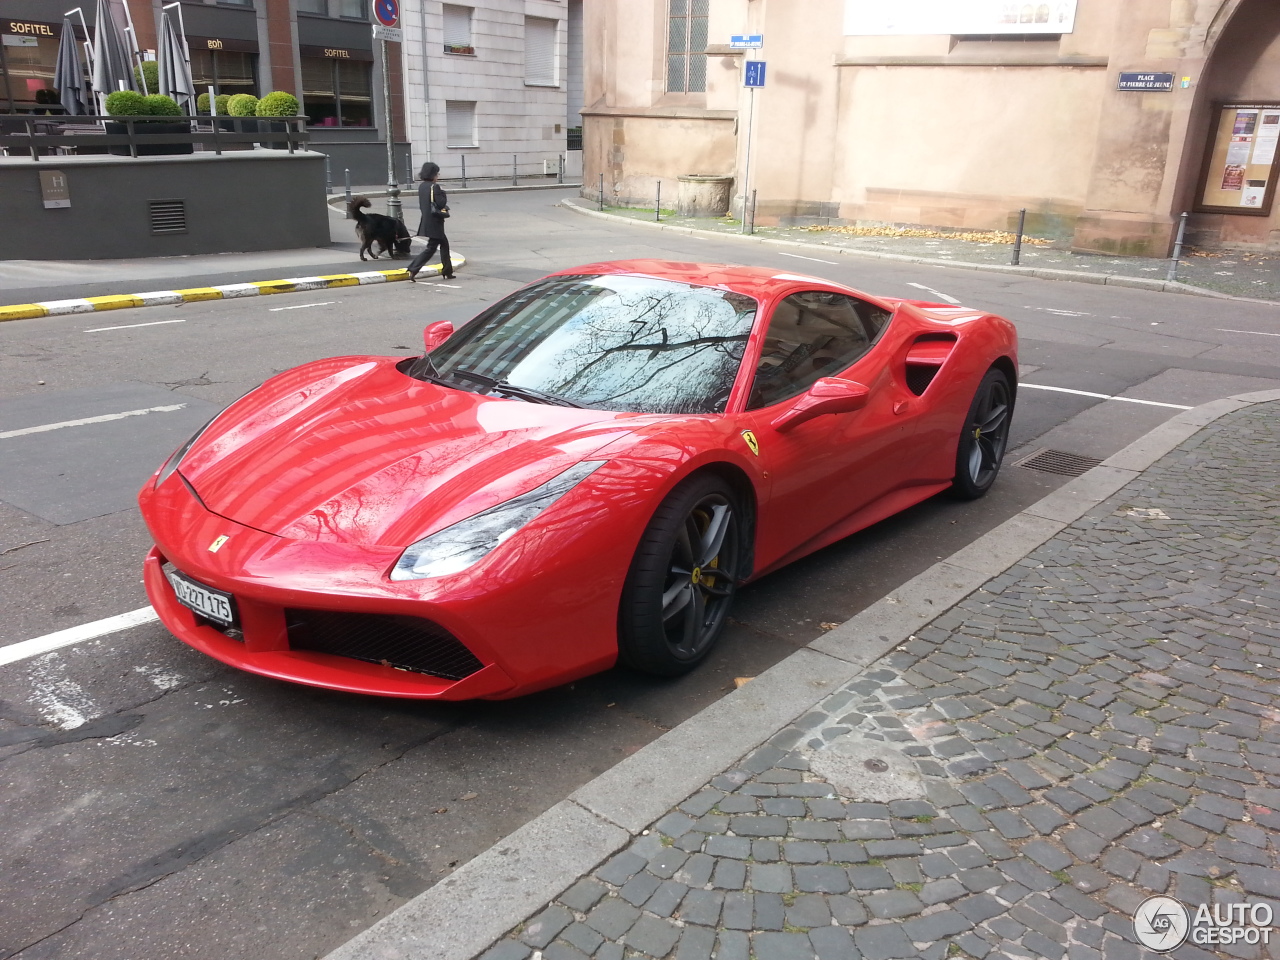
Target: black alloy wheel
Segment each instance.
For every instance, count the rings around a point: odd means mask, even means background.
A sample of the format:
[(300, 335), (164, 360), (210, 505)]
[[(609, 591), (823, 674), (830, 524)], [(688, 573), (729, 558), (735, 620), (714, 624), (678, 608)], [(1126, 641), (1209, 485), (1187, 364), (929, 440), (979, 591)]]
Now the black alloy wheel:
[(639, 671), (660, 676), (678, 676), (689, 671), (706, 658), (721, 633), (735, 593), (743, 556), (743, 517), (732, 488), (717, 476), (701, 473), (677, 487), (657, 509), (640, 542), (624, 587), (619, 612), (619, 662)]
[(975, 394), (958, 443), (953, 493), (963, 499), (977, 499), (988, 491), (998, 475), (1007, 446), (1014, 403), (1014, 396), (1008, 376), (998, 368), (992, 368), (986, 373)]

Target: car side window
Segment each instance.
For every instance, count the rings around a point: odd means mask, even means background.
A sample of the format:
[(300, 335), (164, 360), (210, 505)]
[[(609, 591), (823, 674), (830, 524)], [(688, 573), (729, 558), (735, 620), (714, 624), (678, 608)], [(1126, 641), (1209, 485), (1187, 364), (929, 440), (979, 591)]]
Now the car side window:
[(886, 325), (890, 316), (888, 311), (853, 297), (828, 291), (805, 291), (788, 296), (778, 303), (772, 314), (749, 400), (748, 409), (766, 407), (801, 393), (818, 379), (840, 373), (865, 353)]

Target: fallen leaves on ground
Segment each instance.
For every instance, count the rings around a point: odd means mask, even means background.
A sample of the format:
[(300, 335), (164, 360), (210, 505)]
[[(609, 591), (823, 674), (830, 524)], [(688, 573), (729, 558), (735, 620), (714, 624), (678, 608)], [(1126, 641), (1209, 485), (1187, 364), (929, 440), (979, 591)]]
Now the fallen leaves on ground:
[[(808, 226), (801, 229), (807, 232), (834, 233), (853, 236), (904, 237), (940, 239), (990, 244), (1015, 244), (1016, 234), (996, 230), (955, 233), (925, 228), (846, 226)], [(1023, 235), (1024, 245), (1045, 246), (1050, 245), (1054, 242), (1050, 239)]]

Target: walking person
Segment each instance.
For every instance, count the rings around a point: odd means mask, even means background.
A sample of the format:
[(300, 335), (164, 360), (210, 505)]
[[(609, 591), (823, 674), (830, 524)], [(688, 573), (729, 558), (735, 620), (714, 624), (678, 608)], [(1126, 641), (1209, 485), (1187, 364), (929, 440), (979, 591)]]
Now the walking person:
[(420, 173), (421, 183), (418, 190), (421, 219), (416, 235), (428, 238), (428, 242), (424, 250), (411, 260), (407, 268), (409, 281), (416, 282), (416, 275), (439, 247), (441, 257), (442, 275), (443, 279), (454, 279), (449, 242), (445, 232), (444, 220), (449, 216), (446, 192), (437, 183), (440, 168), (435, 162), (423, 163)]

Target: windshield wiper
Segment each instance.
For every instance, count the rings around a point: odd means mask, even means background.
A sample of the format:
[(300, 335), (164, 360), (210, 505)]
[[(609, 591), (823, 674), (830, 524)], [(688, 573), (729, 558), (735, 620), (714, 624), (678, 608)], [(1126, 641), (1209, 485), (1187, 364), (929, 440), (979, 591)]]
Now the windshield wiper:
[(528, 401), (583, 409), (583, 405), (564, 398), (528, 387), (512, 384), (504, 379), (498, 379), (464, 370), (456, 369), (451, 372), (456, 376), (464, 378), (480, 384), (492, 392)]

